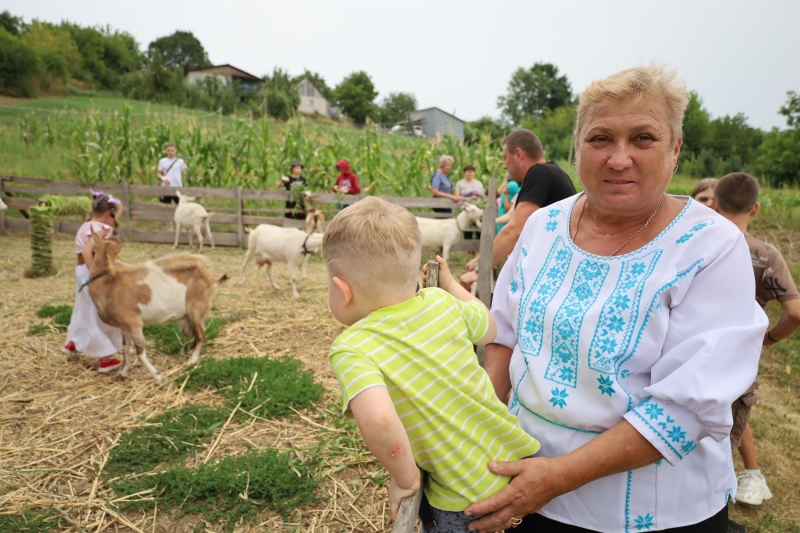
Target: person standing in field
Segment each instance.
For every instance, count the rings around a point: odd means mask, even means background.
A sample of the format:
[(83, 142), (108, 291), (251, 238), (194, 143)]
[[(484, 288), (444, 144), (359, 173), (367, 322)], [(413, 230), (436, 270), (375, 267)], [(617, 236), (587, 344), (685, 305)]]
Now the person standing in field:
[[(758, 201), (759, 187), (757, 180), (749, 174), (738, 172), (721, 177), (714, 190), (712, 206), (724, 217), (731, 221), (741, 230), (749, 247), (756, 285), (756, 300), (763, 309), (770, 300), (777, 300), (782, 307), (782, 315), (776, 324), (765, 332), (762, 346), (769, 346), (787, 338), (800, 327), (800, 295), (786, 263), (780, 252), (772, 246), (751, 236), (748, 232), (749, 221), (758, 213), (761, 205)], [(772, 498), (772, 494), (758, 465), (753, 434), (749, 422), (751, 406), (759, 400), (755, 392), (759, 385), (757, 380), (733, 405), (734, 424), (730, 436), (732, 445), (738, 448), (744, 464), (744, 471), (738, 474), (738, 487), (736, 493), (736, 501), (750, 505), (759, 505)]]
[[(171, 187), (184, 187), (183, 178), (188, 168), (183, 159), (176, 157), (177, 150), (175, 142), (167, 142), (165, 145), (166, 157), (159, 160), (157, 177), (162, 181), (162, 186)], [(167, 204), (173, 203), (178, 205), (179, 201), (178, 196), (170, 195), (164, 195), (159, 198), (160, 202)], [(168, 230), (172, 231), (173, 227), (173, 223), (171, 219), (167, 224)]]
[[(285, 187), (286, 191), (291, 192), (293, 185), (300, 183), (303, 187), (308, 187), (308, 182), (302, 174), (303, 166), (299, 161), (296, 160), (291, 163), (289, 176), (282, 176), (280, 180), (276, 183), (275, 187)], [(285, 218), (298, 219), (305, 219), (306, 215), (302, 207), (297, 207), (295, 201), (287, 200), (285, 204), (286, 212), (284, 215)]]
[[(480, 199), (485, 195), (485, 191), (483, 183), (475, 178), (475, 169), (473, 165), (469, 164), (463, 168), (464, 178), (458, 181), (455, 186), (455, 196), (457, 200), (466, 199), (470, 201), (474, 201)], [(463, 231), (464, 239), (480, 239), (480, 231)], [(469, 253), (475, 255), (474, 251)]]
[(75, 238), (77, 258), (75, 303), (67, 333), (67, 342), (61, 351), (71, 355), (80, 352), (91, 357), (98, 358), (98, 372), (103, 373), (108, 372), (120, 366), (122, 361), (110, 356), (122, 349), (122, 331), (105, 323), (99, 318), (97, 310), (87, 290), (83, 290), (89, 281), (89, 273), (94, 259), (95, 243), (91, 236), (92, 231), (106, 239), (111, 237), (117, 224), (116, 216), (121, 208), (121, 202), (110, 195), (92, 191), (94, 197), (92, 208), (91, 219), (80, 226)]
[[(453, 193), (453, 187), (446, 175), (451, 171), (454, 161), (453, 157), (448, 155), (444, 155), (439, 158), (439, 169), (435, 171), (431, 179), (430, 187), (433, 197), (438, 198), (447, 198), (457, 203), (459, 200)], [(452, 208), (432, 208), (433, 213), (443, 213), (452, 214)]]
[[(335, 184), (330, 188), (334, 193), (346, 195), (358, 195), (361, 191), (359, 181), (357, 175), (351, 171), (348, 161), (343, 159), (337, 162), (336, 167), (340, 172)], [(339, 211), (348, 205), (342, 203), (337, 206)]]

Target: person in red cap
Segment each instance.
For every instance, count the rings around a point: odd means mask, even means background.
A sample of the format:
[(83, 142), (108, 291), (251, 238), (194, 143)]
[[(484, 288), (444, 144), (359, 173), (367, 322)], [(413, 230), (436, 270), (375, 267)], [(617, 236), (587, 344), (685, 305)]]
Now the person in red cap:
[(336, 164), (336, 168), (342, 173), (338, 177), (336, 183), (331, 189), (334, 192), (355, 195), (360, 193), (360, 187), (358, 177), (351, 170), (347, 160), (341, 160)]

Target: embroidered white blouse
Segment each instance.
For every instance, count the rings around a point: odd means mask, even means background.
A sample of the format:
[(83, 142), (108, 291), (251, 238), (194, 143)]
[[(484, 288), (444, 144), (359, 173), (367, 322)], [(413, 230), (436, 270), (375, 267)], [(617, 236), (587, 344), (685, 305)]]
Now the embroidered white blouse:
[(499, 329), (495, 342), (512, 349), (510, 410), (519, 417), (523, 428), (543, 444), (539, 456), (556, 457), (574, 450), (625, 419), (656, 448), (666, 459), (655, 464), (598, 480), (551, 501), (539, 513), (554, 520), (602, 532), (654, 531), (698, 523), (719, 512), (737, 487), (728, 435), (732, 426), (731, 404), (754, 382), (767, 317), (755, 301), (755, 287), (748, 247), (740, 230), (712, 210), (683, 196), (686, 206), (673, 222), (649, 244), (624, 256), (602, 257), (582, 251), (570, 239), (568, 220), (577, 195), (533, 213), (497, 281), (492, 310)]

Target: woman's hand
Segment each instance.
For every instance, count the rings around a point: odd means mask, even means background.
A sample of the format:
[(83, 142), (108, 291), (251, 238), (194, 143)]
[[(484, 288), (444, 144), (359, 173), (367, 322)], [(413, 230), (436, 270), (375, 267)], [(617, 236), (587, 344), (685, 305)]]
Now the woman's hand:
[(513, 477), (508, 485), (486, 500), (469, 506), (465, 511), (468, 516), (487, 515), (469, 523), (469, 530), (484, 533), (513, 529), (512, 518), (519, 519), (536, 512), (554, 498), (566, 492), (561, 486), (562, 475), (559, 468), (550, 458), (530, 458), (512, 462), (489, 462), (489, 469), (494, 473)]
[(396, 519), (402, 499), (408, 497), (412, 497), (417, 491), (421, 489), (421, 478), (419, 474), (419, 470), (417, 470), (417, 476), (414, 483), (410, 488), (406, 489), (400, 487), (393, 478), (390, 483), (388, 490), (389, 498), (391, 520), (393, 523)]
[(476, 257), (468, 262), (465, 266), (466, 271), (468, 272), (476, 270), (479, 264), (479, 257)]

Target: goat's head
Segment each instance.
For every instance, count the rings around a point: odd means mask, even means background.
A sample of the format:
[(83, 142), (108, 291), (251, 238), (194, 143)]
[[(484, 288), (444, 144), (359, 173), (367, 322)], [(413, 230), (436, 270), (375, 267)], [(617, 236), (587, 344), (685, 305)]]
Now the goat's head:
[(470, 222), (476, 222), (479, 226), (481, 221), (483, 210), (475, 205), (468, 202), (461, 205), (460, 210), (466, 214)]
[(95, 259), (92, 270), (106, 269), (112, 276), (115, 271), (114, 263), (121, 249), (129, 240), (130, 236), (121, 241), (117, 239), (106, 239), (96, 233), (91, 228), (91, 236), (96, 245), (95, 252)]
[(179, 199), (179, 205), (185, 203), (192, 202), (197, 199), (194, 197), (182, 194), (180, 191), (176, 191), (176, 194)]

